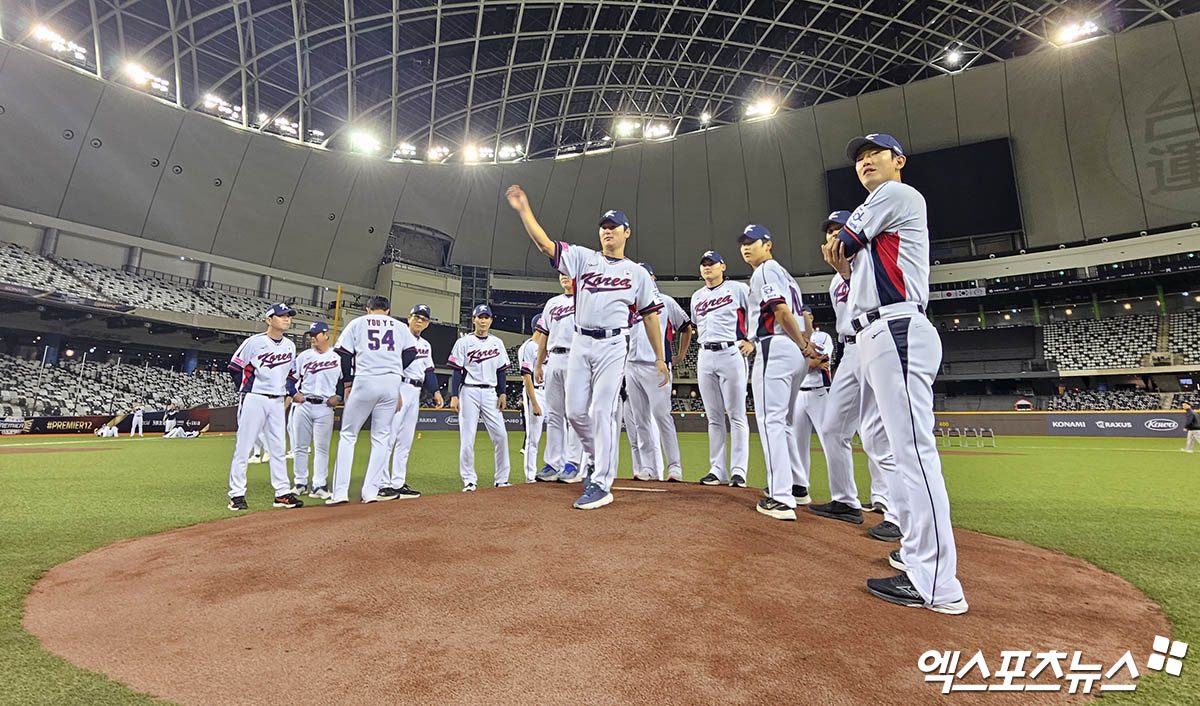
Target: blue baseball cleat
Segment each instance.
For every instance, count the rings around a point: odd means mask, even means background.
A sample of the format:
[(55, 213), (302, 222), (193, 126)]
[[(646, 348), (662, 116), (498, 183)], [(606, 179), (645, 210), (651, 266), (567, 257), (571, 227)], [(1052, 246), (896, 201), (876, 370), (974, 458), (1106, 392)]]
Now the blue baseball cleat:
[(537, 474), (536, 478), (537, 481), (552, 482), (558, 479), (561, 473), (548, 464), (547, 464)]
[(613, 502), (613, 496), (610, 491), (606, 491), (599, 483), (588, 483), (584, 489), (584, 493), (574, 502), (573, 507), (577, 509), (588, 510), (597, 509)]
[(583, 480), (582, 475), (578, 468), (571, 464), (566, 464), (566, 466), (562, 472), (557, 477), (558, 482), (569, 483), (578, 483)]

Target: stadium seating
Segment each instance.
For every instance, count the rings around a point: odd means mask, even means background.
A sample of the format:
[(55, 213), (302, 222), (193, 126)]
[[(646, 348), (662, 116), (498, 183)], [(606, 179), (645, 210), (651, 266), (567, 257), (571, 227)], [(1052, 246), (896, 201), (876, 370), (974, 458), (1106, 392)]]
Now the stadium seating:
[(1098, 320), (1088, 319), (1050, 323), (1044, 326), (1044, 358), (1057, 361), (1058, 370), (1104, 369), (1138, 367), (1144, 354), (1155, 351), (1157, 345), (1158, 315), (1139, 314)]
[(99, 299), (107, 298), (98, 291), (36, 252), (16, 244), (0, 241), (0, 280), (10, 283), (37, 289), (64, 293), (86, 298)]
[(1162, 400), (1158, 394), (1140, 391), (1070, 391), (1059, 397), (1051, 397), (1047, 403), (1047, 411), (1107, 410), (1154, 410), (1162, 408)]
[(1169, 314), (1169, 350), (1173, 353), (1183, 353), (1185, 362), (1191, 364), (1200, 363), (1200, 310), (1181, 311)]
[(159, 279), (85, 262), (77, 259), (56, 257), (56, 261), (80, 279), (88, 282), (99, 291), (104, 299), (116, 302), (133, 303), (140, 308), (204, 314), (218, 316), (229, 316), (230, 314), (200, 296), (192, 289)]

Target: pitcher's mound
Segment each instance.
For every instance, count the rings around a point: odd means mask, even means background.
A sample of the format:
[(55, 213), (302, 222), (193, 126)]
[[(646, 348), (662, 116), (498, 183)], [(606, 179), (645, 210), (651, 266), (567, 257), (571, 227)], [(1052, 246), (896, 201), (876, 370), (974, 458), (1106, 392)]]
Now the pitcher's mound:
[[(1004, 650), (1083, 652), (1084, 662), (1112, 665), (1128, 648), (1142, 671), (1154, 636), (1171, 634), (1161, 611), (1127, 582), (1086, 562), (1032, 546), (959, 530), (960, 577), (972, 609), (957, 618), (885, 603), (865, 592), (864, 579), (893, 575), (885, 556), (896, 546), (863, 535), (878, 515), (860, 527), (800, 512), (798, 522), (778, 522), (753, 511), (759, 490), (619, 481), (617, 487), (655, 488), (666, 492), (616, 491), (616, 502), (595, 512), (570, 509), (580, 486), (538, 484), (377, 504), (265, 512), (113, 544), (58, 566), (36, 584), (27, 601), (25, 625), (52, 652), (142, 691), (183, 704), (763, 704), (914, 704), (945, 698), (917, 667), (926, 650), (962, 650), (959, 669), (980, 649), (994, 671)], [(1060, 703), (1082, 699), (1046, 672), (1040, 683), (1060, 683), (1061, 693), (955, 693), (952, 703)]]

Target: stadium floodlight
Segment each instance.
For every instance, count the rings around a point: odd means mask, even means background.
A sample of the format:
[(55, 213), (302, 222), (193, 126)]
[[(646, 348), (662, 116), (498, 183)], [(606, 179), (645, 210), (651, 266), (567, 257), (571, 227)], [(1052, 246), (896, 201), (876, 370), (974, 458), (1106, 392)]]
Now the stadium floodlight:
[(269, 115), (264, 112), (259, 112), (257, 115), (258, 122), (260, 126), (266, 124), (269, 119)]
[(954, 66), (958, 65), (962, 58), (962, 54), (959, 50), (955, 49), (950, 51), (946, 56), (946, 61), (949, 65)]
[(215, 113), (220, 117), (233, 121), (240, 122), (241, 120), (242, 107), (232, 105), (217, 96), (210, 93), (204, 96), (202, 105), (205, 110)]
[(1100, 32), (1100, 28), (1097, 23), (1091, 20), (1086, 20), (1081, 22), (1072, 23), (1061, 28), (1056, 35), (1056, 43), (1060, 46), (1065, 46), (1077, 42), (1095, 35)]
[(699, 120), (702, 125), (708, 125), (711, 120), (712, 115), (708, 112), (703, 112), (700, 116)]
[(378, 152), (380, 148), (380, 144), (379, 140), (369, 133), (361, 130), (356, 130), (350, 134), (350, 142), (352, 150), (363, 153), (372, 154)]
[(170, 82), (152, 74), (141, 65), (135, 62), (130, 62), (125, 65), (125, 72), (128, 78), (136, 85), (149, 88), (151, 90), (166, 94), (170, 92)]
[(659, 139), (670, 135), (671, 131), (670, 126), (665, 123), (652, 123), (647, 125), (644, 133), (646, 137), (653, 139)]
[(512, 145), (502, 145), (499, 151), (499, 159), (504, 160), (513, 160), (520, 159), (524, 154), (524, 149), (522, 145), (518, 144)]
[(471, 163), (477, 163), (483, 161), (488, 161), (494, 158), (495, 152), (493, 148), (486, 146), (467, 145), (464, 149), (464, 161)]
[(434, 146), (427, 151), (427, 158), (431, 161), (444, 161), (449, 154), (449, 148), (442, 146)]
[(1126, 310), (1130, 310), (1132, 307), (1131, 303), (1127, 302), (1125, 302), (1122, 307)]
[(616, 127), (617, 136), (624, 137), (632, 136), (640, 127), (638, 122), (630, 120), (621, 120)]
[(415, 158), (417, 154), (417, 150), (415, 146), (407, 142), (398, 144), (393, 152), (393, 158), (410, 159)]
[(286, 117), (281, 116), (274, 119), (272, 125), (282, 134), (293, 137), (299, 136), (299, 124), (293, 121), (289, 121)]
[(1069, 316), (1072, 315), (1073, 311), (1072, 308), (1069, 307), (1065, 309), (1065, 314)]
[(78, 62), (87, 62), (87, 49), (71, 41), (66, 40), (58, 33), (43, 24), (39, 24), (34, 29), (32, 35), (36, 40), (45, 45), (55, 54), (70, 56)]
[(748, 117), (762, 117), (774, 114), (777, 107), (774, 101), (767, 99), (761, 99), (745, 107), (745, 115)]

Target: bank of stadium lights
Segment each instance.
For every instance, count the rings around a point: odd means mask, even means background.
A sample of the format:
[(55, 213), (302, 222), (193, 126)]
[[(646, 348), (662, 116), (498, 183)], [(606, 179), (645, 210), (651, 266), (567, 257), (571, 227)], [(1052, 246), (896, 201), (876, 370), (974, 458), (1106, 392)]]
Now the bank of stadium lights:
[(669, 125), (665, 123), (651, 123), (646, 126), (644, 133), (647, 138), (654, 139), (658, 139), (669, 136), (671, 133), (671, 129)]
[(77, 62), (86, 64), (87, 58), (87, 49), (67, 40), (46, 25), (40, 24), (34, 28), (32, 36), (39, 42), (49, 48), (54, 54), (73, 58)]
[(745, 116), (749, 118), (756, 117), (766, 117), (774, 114), (777, 108), (777, 104), (772, 100), (766, 99), (762, 99), (748, 105), (745, 109)]
[(242, 116), (242, 107), (230, 104), (217, 96), (213, 94), (205, 94), (202, 105), (205, 110), (216, 113), (220, 117), (240, 123)]
[(712, 118), (711, 114), (707, 112), (703, 112), (699, 118), (701, 125), (707, 125), (711, 122), (711, 118)]
[(951, 66), (958, 66), (962, 59), (962, 53), (957, 49), (948, 52), (946, 56), (946, 63)]
[(380, 150), (381, 144), (377, 138), (367, 132), (361, 131), (353, 131), (350, 136), (350, 144), (353, 151), (369, 154), (377, 153)]
[(1063, 27), (1056, 33), (1056, 43), (1060, 46), (1065, 46), (1097, 35), (1100, 31), (1098, 24), (1091, 20), (1084, 21), (1070, 24)]
[(631, 120), (621, 120), (616, 126), (615, 131), (619, 137), (630, 137), (637, 133), (640, 130), (641, 126), (639, 122)]
[(450, 150), (444, 146), (434, 146), (427, 151), (427, 159), (430, 161), (438, 161), (436, 162), (444, 161), (449, 156)]
[(495, 151), (492, 147), (486, 146), (481, 146), (469, 145), (464, 148), (464, 160), (469, 163), (475, 163), (489, 161), (495, 157)]
[(417, 148), (413, 145), (409, 143), (402, 143), (397, 145), (393, 152), (393, 158), (402, 159), (414, 159), (417, 155)]
[(167, 95), (170, 91), (170, 82), (152, 74), (141, 65), (135, 62), (130, 62), (125, 65), (125, 72), (127, 77), (136, 85)]
[(522, 158), (524, 155), (524, 149), (522, 145), (516, 144), (512, 145), (501, 145), (498, 155), (500, 160), (506, 160), (510, 161)]

